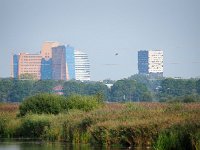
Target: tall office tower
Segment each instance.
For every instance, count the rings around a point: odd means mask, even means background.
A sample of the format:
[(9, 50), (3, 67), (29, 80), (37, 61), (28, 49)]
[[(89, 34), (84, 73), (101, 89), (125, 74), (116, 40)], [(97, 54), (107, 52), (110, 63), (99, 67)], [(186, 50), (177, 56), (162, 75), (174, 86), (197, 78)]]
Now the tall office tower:
[[(41, 68), (41, 64), (42, 56), (39, 54), (31, 54), (25, 53), (21, 53), (18, 55), (18, 79), (19, 77), (20, 79), (23, 74), (28, 74), (32, 75), (34, 79), (39, 79), (41, 78), (41, 74), (40, 72)], [(17, 63), (16, 64), (16, 67), (14, 67), (16, 72), (15, 73), (17, 72), (16, 69), (17, 71)], [(16, 62), (17, 62), (17, 57), (17, 56), (13, 56), (16, 57)]]
[(87, 54), (83, 52), (75, 50), (74, 52), (75, 60), (75, 78), (76, 80), (85, 81), (89, 81), (90, 79), (90, 64)]
[(153, 77), (162, 77), (163, 75), (163, 51), (161, 50), (148, 50), (150, 51), (145, 50), (142, 50), (138, 51), (138, 68), (139, 74), (144, 74), (149, 75)]
[(42, 56), (41, 77), (42, 80), (52, 79), (52, 48), (55, 47), (59, 46), (61, 44), (58, 42), (54, 42), (46, 41), (48, 42), (44, 42), (42, 46), (41, 54)]
[(18, 78), (18, 67), (19, 59), (19, 55), (14, 54), (12, 57), (12, 65), (11, 63), (12, 67), (11, 66), (12, 69), (12, 77), (16, 79)]
[(67, 75), (66, 77), (67, 72), (66, 67), (66, 47), (64, 46), (59, 46), (57, 47), (53, 47), (52, 50), (52, 79), (55, 80), (67, 80)]
[(68, 69), (68, 75), (70, 80), (73, 79), (75, 79), (75, 61), (74, 52), (74, 48), (68, 45), (66, 47), (66, 65)]
[(44, 58), (42, 58), (41, 65), (41, 79), (44, 80), (51, 80), (52, 78), (52, 58), (51, 58), (48, 60), (47, 60)]
[(54, 42), (46, 41), (48, 42), (44, 42), (42, 46), (41, 54), (44, 59), (45, 57), (45, 60), (47, 60), (51, 58), (52, 58), (52, 48), (55, 47), (59, 46), (61, 44), (58, 42)]

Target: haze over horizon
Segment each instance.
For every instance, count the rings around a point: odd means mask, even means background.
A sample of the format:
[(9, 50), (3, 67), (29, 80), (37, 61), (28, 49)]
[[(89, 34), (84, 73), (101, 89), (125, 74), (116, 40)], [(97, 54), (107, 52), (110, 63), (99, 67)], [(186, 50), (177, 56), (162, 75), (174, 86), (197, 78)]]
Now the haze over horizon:
[(137, 51), (142, 50), (154, 50), (159, 49), (164, 51), (164, 76), (171, 77), (178, 77), (187, 78), (200, 76), (200, 0), (170, 0), (166, 1), (154, 0), (149, 1), (145, 0), (135, 1), (137, 0), (103, 0), (99, 1), (95, 0), (87, 0), (83, 1), (73, 0), (60, 0), (56, 1), (52, 0), (14, 0), (0, 0), (0, 18), (1, 22), (0, 27), (0, 77), (10, 77), (10, 69), (11, 53), (27, 52), (30, 53), (40, 53), (43, 41), (57, 41), (67, 45), (68, 44), (87, 53), (89, 57), (91, 65), (91, 80), (101, 80), (109, 78), (115, 80), (128, 77), (134, 74), (138, 73), (137, 66)]

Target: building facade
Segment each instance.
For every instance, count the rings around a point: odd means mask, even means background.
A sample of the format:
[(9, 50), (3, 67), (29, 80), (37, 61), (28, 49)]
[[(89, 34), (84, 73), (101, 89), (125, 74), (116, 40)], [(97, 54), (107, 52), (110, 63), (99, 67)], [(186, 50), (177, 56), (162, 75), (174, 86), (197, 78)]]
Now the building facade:
[(150, 51), (145, 50), (142, 50), (138, 51), (138, 68), (139, 74), (142, 74), (149, 75), (153, 77), (162, 77), (163, 75), (163, 51), (161, 50), (148, 50)]
[(138, 68), (139, 74), (149, 74), (148, 63), (148, 51), (144, 50), (142, 50), (138, 52)]
[(61, 44), (58, 42), (54, 42), (46, 41), (48, 42), (44, 42), (42, 46), (41, 55), (42, 55), (41, 70), (41, 79), (44, 80), (52, 79), (52, 48), (55, 47), (59, 46)]
[(12, 60), (11, 58), (12, 63), (11, 66), (12, 70), (11, 73), (13, 78), (21, 79), (22, 75), (29, 75), (26, 77), (33, 77), (34, 79), (49, 80), (71, 80), (89, 81), (90, 79), (90, 63), (88, 57), (86, 53), (80, 51), (76, 51), (73, 47), (69, 46), (60, 45), (60, 43), (56, 42), (44, 42), (43, 46), (42, 44), (42, 49), (40, 54), (21, 53), (17, 55), (12, 55)]
[(52, 58), (51, 58), (47, 60), (44, 58), (42, 58), (41, 65), (41, 80), (51, 80), (52, 78)]
[(61, 44), (59, 42), (55, 42), (47, 41), (43, 43), (41, 53), (42, 57), (46, 60), (53, 58), (52, 57), (52, 48), (55, 47), (59, 46)]
[[(31, 75), (34, 79), (39, 79), (37, 80), (41, 79), (41, 74), (40, 69), (41, 71), (41, 66), (42, 56), (39, 54), (20, 53), (18, 56), (18, 77), (19, 78), (21, 79), (23, 75), (27, 74)], [(17, 67), (13, 67), (16, 69)], [(16, 55), (13, 56), (16, 57)], [(14, 70), (15, 72), (17, 71), (15, 70)]]
[(76, 50), (74, 51), (75, 61), (75, 80), (85, 81), (89, 81), (90, 79), (90, 64), (89, 59), (87, 54), (81, 51)]
[(19, 55), (14, 54), (12, 60), (13, 58), (12, 64), (13, 62), (12, 67), (13, 65), (12, 70), (13, 68), (12, 73), (12, 77), (14, 78), (18, 78), (18, 68), (19, 64), (18, 66), (19, 60)]
[(66, 47), (64, 46), (60, 46), (56, 47), (53, 47), (52, 50), (52, 79), (55, 80), (68, 80), (67, 77), (66, 61)]
[(73, 79), (75, 79), (75, 59), (74, 52), (74, 48), (68, 45), (66, 47), (66, 64), (68, 71), (68, 75), (70, 80)]

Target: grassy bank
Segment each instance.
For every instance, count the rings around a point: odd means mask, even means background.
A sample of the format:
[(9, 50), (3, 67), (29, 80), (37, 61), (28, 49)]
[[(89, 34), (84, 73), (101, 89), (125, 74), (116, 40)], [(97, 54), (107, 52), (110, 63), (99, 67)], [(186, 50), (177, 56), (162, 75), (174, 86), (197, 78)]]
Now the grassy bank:
[(19, 107), (15, 104), (0, 104), (0, 138), (39, 138), (48, 141), (63, 141), (75, 143), (94, 143), (106, 146), (115, 145), (121, 145), (130, 147), (138, 146), (145, 147), (150, 146), (156, 149), (162, 150), (167, 149), (200, 149), (200, 103), (181, 104), (181, 103), (172, 104), (160, 103), (126, 103), (124, 104), (115, 103), (111, 104), (105, 104), (100, 107), (90, 111), (71, 109), (65, 112), (56, 115), (48, 114), (36, 114), (30, 113), (24, 116), (19, 117)]

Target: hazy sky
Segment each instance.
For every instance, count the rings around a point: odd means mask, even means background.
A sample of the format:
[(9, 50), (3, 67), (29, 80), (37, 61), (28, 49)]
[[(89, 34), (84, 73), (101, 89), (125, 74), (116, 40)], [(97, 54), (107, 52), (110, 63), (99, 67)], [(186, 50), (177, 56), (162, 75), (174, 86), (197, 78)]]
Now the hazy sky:
[[(27, 52), (34, 53), (40, 53), (41, 46), (44, 41), (58, 41), (65, 44), (69, 44), (80, 50), (88, 53), (91, 65), (91, 80), (100, 80), (108, 78), (115, 79), (125, 78), (137, 73), (137, 51), (147, 49), (160, 49), (164, 51), (164, 76), (171, 76), (188, 78), (200, 76), (200, 0), (0, 0), (0, 77), (6, 77), (10, 76), (10, 67), (11, 53)], [(120, 55), (115, 56), (116, 52)]]

